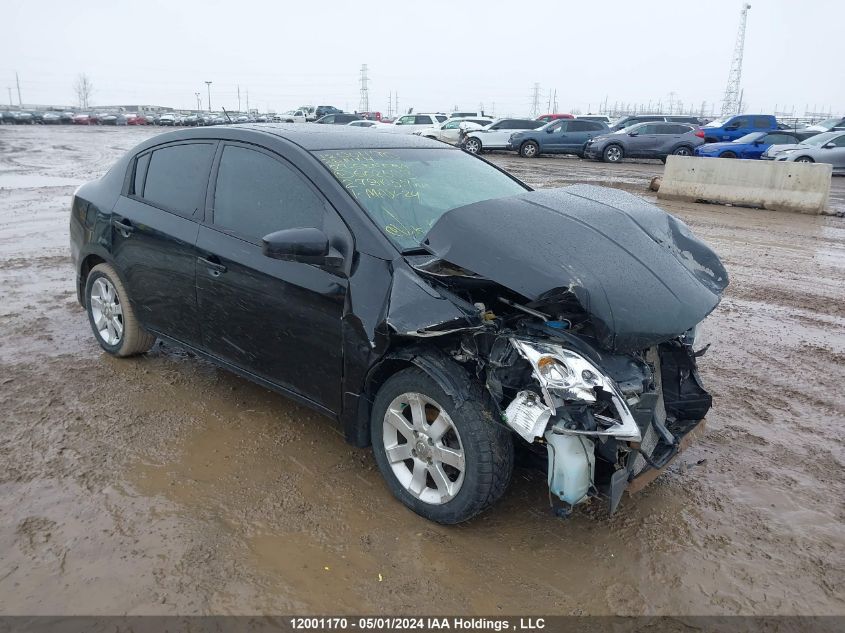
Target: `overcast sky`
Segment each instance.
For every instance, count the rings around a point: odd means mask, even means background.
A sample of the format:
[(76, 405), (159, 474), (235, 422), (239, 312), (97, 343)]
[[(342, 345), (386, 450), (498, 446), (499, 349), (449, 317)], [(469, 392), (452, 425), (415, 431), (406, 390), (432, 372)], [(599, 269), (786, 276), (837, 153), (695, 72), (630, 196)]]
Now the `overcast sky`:
[[(719, 108), (732, 58), (741, 2), (734, 0), (598, 0), (570, 2), (511, 0), (438, 1), (313, 1), (115, 0), (2, 0), (0, 35), (0, 95), (7, 104), (9, 86), (16, 104), (15, 71), (19, 73), (24, 104), (75, 104), (74, 78), (84, 71), (95, 84), (94, 105), (151, 104), (195, 109), (197, 91), (207, 109), (206, 79), (211, 81), (211, 106), (237, 109), (237, 85), (245, 110), (247, 90), (252, 109), (283, 111), (304, 104), (331, 104), (350, 111), (359, 107), (360, 66), (369, 64), (371, 110), (387, 111), (390, 92), (398, 93), (399, 110), (427, 111), (476, 108), (481, 104), (498, 114), (526, 115), (531, 109), (534, 82), (540, 83), (540, 108), (544, 113), (555, 89), (560, 111), (597, 110), (603, 101), (659, 105), (667, 111), (670, 99), (699, 110), (704, 101)], [(742, 81), (747, 109), (758, 111), (815, 109), (845, 111), (845, 44), (842, 0), (751, 0)]]

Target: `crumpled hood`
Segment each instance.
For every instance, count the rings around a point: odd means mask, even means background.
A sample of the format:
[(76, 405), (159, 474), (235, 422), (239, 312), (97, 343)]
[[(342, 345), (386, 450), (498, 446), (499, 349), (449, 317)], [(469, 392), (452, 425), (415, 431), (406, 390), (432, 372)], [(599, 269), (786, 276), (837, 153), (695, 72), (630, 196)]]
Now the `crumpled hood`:
[(575, 186), (529, 192), (516, 196), (479, 202), (446, 212), (432, 227), (422, 245), (439, 258), (485, 277), (539, 304), (569, 290), (593, 322), (600, 346), (613, 351), (635, 351), (678, 336), (700, 322), (718, 305), (729, 278), (717, 255), (703, 242), (695, 238), (684, 223), (642, 199), (619, 190), (588, 185)]

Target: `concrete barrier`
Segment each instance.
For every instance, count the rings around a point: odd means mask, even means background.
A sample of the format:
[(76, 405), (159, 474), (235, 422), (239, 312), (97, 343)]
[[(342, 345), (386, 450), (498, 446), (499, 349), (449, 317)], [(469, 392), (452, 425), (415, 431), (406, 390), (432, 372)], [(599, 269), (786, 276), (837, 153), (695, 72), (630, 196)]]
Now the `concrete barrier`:
[(699, 200), (810, 214), (821, 214), (826, 210), (831, 186), (832, 165), (818, 163), (810, 164), (790, 162), (668, 156), (657, 198), (693, 201)]

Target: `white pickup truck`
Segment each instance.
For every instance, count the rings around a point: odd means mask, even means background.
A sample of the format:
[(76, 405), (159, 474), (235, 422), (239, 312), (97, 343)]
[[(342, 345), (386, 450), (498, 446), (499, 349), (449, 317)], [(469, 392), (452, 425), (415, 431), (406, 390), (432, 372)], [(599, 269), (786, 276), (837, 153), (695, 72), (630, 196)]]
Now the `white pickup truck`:
[(547, 122), (528, 119), (500, 118), (495, 120), (480, 130), (467, 130), (462, 137), (461, 145), (467, 152), (478, 153), (483, 150), (502, 149), (507, 149), (509, 138), (515, 132), (536, 129), (543, 126)]
[(381, 132), (404, 133), (413, 133), (418, 130), (434, 126), (444, 122), (448, 119), (448, 115), (437, 113), (419, 113), (399, 116), (392, 124), (379, 124), (370, 128)]
[(307, 111), (299, 109), (286, 112), (282, 114), (273, 115), (273, 122), (304, 123), (307, 121)]

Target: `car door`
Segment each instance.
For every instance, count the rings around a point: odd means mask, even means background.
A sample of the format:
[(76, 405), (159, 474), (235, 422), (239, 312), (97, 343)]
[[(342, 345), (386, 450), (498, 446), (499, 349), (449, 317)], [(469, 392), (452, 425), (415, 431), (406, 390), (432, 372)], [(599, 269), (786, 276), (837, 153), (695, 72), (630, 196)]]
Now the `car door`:
[(436, 136), (437, 136), (438, 140), (452, 144), (457, 144), (460, 136), (460, 125), (462, 121), (459, 119), (455, 119), (442, 124)]
[(572, 120), (568, 122), (567, 131), (564, 138), (564, 142), (562, 145), (562, 151), (575, 154), (581, 154), (587, 141), (595, 135), (595, 129), (596, 125), (587, 121)]
[(744, 146), (740, 152), (740, 157), (750, 159), (760, 159), (762, 155), (767, 149), (773, 145), (777, 145), (794, 144), (799, 142), (797, 138), (788, 134), (774, 132), (776, 133), (770, 133), (760, 137), (754, 142)]
[(845, 134), (835, 138), (827, 144), (833, 145), (833, 147), (824, 146), (816, 152), (819, 156), (821, 161), (831, 163), (835, 172), (839, 173), (845, 171)]
[(205, 201), (209, 172), (216, 147), (216, 141), (191, 141), (158, 146), (140, 154), (134, 159), (132, 172), (113, 210), (111, 235), (114, 263), (126, 286), (137, 317), (145, 328), (173, 338), (190, 345), (198, 345), (200, 340), (194, 276), (197, 253), (196, 244), (199, 228), (198, 219)]
[(559, 120), (548, 126), (540, 135), (541, 147), (541, 151), (547, 153), (560, 153), (564, 151), (565, 142), (566, 144), (568, 120)]
[(638, 126), (631, 130), (625, 138), (624, 142), (625, 146), (625, 155), (628, 157), (652, 157), (655, 153), (655, 145), (658, 141), (657, 130), (658, 123), (646, 123)]
[(283, 229), (314, 227), (325, 231), (333, 244), (343, 242), (342, 252), (350, 253), (351, 235), (327, 200), (295, 166), (283, 157), (255, 146), (226, 142), (217, 151), (207, 198), (205, 220), (199, 230), (196, 264), (196, 288), (204, 348), (216, 357), (336, 412), (340, 408), (342, 355), (341, 320), (348, 287), (345, 275), (336, 269), (270, 258), (262, 254), (261, 237)]

